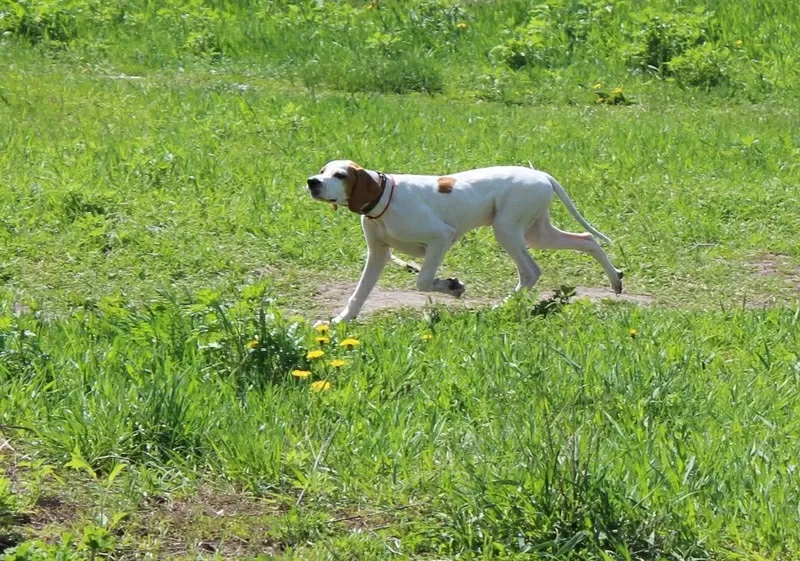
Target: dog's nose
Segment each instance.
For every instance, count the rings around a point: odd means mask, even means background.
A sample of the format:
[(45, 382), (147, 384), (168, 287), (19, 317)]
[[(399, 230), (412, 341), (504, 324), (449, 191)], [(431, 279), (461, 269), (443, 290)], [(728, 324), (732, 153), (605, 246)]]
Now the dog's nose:
[(322, 185), (322, 183), (320, 179), (313, 177), (309, 178), (308, 178), (307, 182), (309, 189), (313, 189), (312, 190), (320, 188)]

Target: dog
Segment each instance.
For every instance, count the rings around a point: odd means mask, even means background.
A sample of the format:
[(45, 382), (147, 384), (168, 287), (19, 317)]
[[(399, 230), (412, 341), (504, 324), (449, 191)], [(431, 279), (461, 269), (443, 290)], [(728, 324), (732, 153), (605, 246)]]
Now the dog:
[[(346, 207), (361, 216), (361, 224), (368, 252), (365, 266), (354, 292), (343, 310), (331, 320), (335, 323), (355, 319), (395, 250), (408, 256), (424, 259), (416, 277), (416, 289), (423, 292), (440, 292), (458, 298), (465, 292), (465, 285), (455, 278), (442, 279), (435, 277), (447, 251), (468, 231), (484, 226), (492, 226), (497, 242), (515, 262), (519, 279), (515, 291), (528, 290), (537, 283), (542, 272), (528, 251), (529, 247), (539, 249), (569, 249), (588, 253), (602, 265), (616, 295), (621, 293), (623, 272), (614, 266), (593, 236), (610, 243), (610, 239), (591, 226), (580, 214), (561, 185), (550, 175), (542, 171), (519, 166), (500, 166), (480, 168), (441, 176), (435, 175), (388, 174), (363, 168), (351, 160), (336, 160), (327, 163), (318, 174), (307, 177), (307, 186), (312, 199)], [(573, 216), (590, 233), (571, 233), (560, 230), (551, 224), (549, 208), (553, 195), (557, 196)]]

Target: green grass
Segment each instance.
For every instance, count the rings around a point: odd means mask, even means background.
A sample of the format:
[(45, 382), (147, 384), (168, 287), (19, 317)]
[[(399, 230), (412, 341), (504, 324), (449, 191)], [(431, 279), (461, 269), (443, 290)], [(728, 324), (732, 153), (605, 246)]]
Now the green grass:
[[(308, 382), (283, 377), (264, 388), (256, 384), (270, 369), (254, 368), (260, 349), (232, 358), (227, 352), (259, 331), (248, 312), (225, 328), (214, 308), (163, 303), (160, 314), (113, 310), (52, 322), (24, 319), (7, 329), (3, 385), (8, 390), (0, 415), (36, 429), (27, 440), (40, 456), (84, 470), (91, 464), (102, 482), (115, 464), (128, 465), (103, 501), (96, 498), (84, 507), (92, 514), (133, 511), (135, 520), (151, 510), (134, 499), (153, 484), (162, 494), (172, 488), (176, 472), (194, 482), (212, 477), (277, 501), (282, 508), (261, 506), (256, 517), (298, 514), (291, 531), (310, 523), (309, 536), (273, 535), (273, 541), (296, 549), (300, 558), (355, 536), (328, 520), (381, 512), (372, 540), (397, 535), (406, 556), (455, 555), (484, 559), (529, 550), (594, 557), (607, 549), (621, 556), (711, 555), (735, 558), (737, 553), (791, 556), (797, 549), (797, 487), (792, 476), (797, 447), (798, 312), (790, 310), (694, 312), (572, 305), (559, 314), (536, 319), (523, 300), (501, 310), (471, 314), (438, 311), (425, 320), (407, 316), (350, 329), (363, 344), (352, 352), (336, 347), (344, 332), (335, 333), (328, 355), (344, 356), (349, 363), (339, 371), (312, 361), (313, 377), (333, 381), (329, 392), (309, 393)], [(128, 550), (143, 545), (126, 534)], [(224, 531), (247, 536), (249, 526)], [(314, 346), (307, 335), (298, 345)]]
[[(667, 302), (737, 301), (765, 297), (764, 279), (752, 274), (748, 265), (764, 252), (787, 254), (796, 264), (799, 252), (793, 237), (800, 227), (796, 206), (798, 113), (781, 103), (721, 105), (693, 99), (618, 107), (596, 106), (590, 94), (577, 106), (510, 107), (423, 96), (355, 96), (327, 93), (312, 97), (300, 90), (224, 73), (158, 74), (139, 80), (117, 80), (69, 66), (49, 65), (15, 71), (5, 86), (2, 171), (7, 188), (2, 192), (4, 257), (2, 269), (8, 301), (78, 304), (105, 296), (141, 301), (158, 286), (235, 289), (265, 275), (282, 286), (356, 280), (364, 251), (358, 220), (315, 203), (305, 193), (304, 178), (330, 159), (349, 157), (378, 170), (441, 173), (495, 163), (533, 165), (553, 173), (568, 190), (584, 216), (615, 241), (611, 256), (628, 274), (628, 290), (652, 293)], [(449, 256), (445, 267), (461, 275), (475, 294), (498, 294), (514, 288), (513, 267), (486, 230), (469, 236)], [(542, 252), (543, 284), (604, 284), (601, 270), (586, 258), (564, 252)], [(307, 305), (307, 293), (286, 293), (289, 306)], [(559, 205), (554, 214), (566, 229), (578, 227)], [(235, 86), (242, 81), (252, 88), (242, 93)]]
[[(635, 2), (555, 3), (547, 10), (516, 1), (489, 3), (340, 4), (298, 10), (281, 3), (19, 3), (1, 3), (0, 88), (0, 560), (112, 559), (793, 559), (800, 554), (797, 480), (800, 348), (798, 343), (800, 128), (796, 5), (783, 2), (713, 2), (704, 11), (667, 2), (645, 9)], [(626, 291), (652, 295), (653, 305), (575, 303), (545, 315), (535, 293), (499, 308), (457, 312), (443, 308), (379, 314), (334, 331), (321, 361), (305, 358), (318, 345), (309, 322), (333, 306), (313, 295), (329, 286), (355, 285), (366, 253), (357, 217), (310, 200), (303, 182), (327, 161), (345, 157), (383, 171), (443, 173), (493, 164), (533, 165), (558, 177), (585, 218), (615, 241), (607, 252), (626, 273)], [(469, 295), (500, 299), (516, 286), (515, 269), (487, 230), (473, 232), (448, 254), (440, 274), (465, 281)], [(587, 257), (567, 252), (535, 252), (544, 272), (540, 288), (607, 285), (601, 269)], [(388, 288), (413, 288), (413, 276), (390, 266), (380, 283)], [(557, 204), (554, 219), (564, 229), (580, 228)], [(658, 73), (639, 62), (671, 50)], [(354, 350), (338, 346), (347, 335), (361, 340)], [(331, 389), (314, 393), (309, 385), (326, 379)], [(294, 368), (313, 372), (308, 380), (290, 376)]]

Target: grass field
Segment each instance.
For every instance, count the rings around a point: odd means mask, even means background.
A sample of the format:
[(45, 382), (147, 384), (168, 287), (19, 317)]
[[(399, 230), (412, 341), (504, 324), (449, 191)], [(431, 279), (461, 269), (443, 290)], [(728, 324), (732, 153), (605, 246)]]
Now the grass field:
[[(576, 1), (536, 5), (522, 1), (372, 3), (196, 2), (0, 1), (0, 560), (151, 559), (797, 559), (800, 554), (800, 306), (800, 112), (799, 5), (785, 0), (692, 2)], [(463, 280), (476, 309), (437, 306), (367, 315), (324, 336), (310, 326), (336, 307), (324, 295), (356, 284), (366, 250), (356, 215), (311, 201), (304, 180), (329, 160), (347, 157), (384, 172), (443, 173), (493, 164), (530, 165), (554, 174), (586, 218), (615, 241), (606, 250), (625, 275), (626, 291), (653, 300), (538, 304), (543, 292), (563, 285), (602, 289), (608, 282), (594, 260), (569, 252), (534, 252), (544, 272), (537, 292), (492, 309), (516, 285), (516, 271), (487, 229), (469, 234), (448, 254), (440, 274)], [(384, 289), (412, 290), (414, 277), (391, 265), (380, 282)], [(566, 230), (580, 228), (557, 203), (553, 219)]]

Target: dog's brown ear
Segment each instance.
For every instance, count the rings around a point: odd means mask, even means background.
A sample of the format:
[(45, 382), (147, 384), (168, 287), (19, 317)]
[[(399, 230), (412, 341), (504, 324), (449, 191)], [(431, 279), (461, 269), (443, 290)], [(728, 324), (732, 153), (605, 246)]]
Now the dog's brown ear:
[(378, 198), (381, 194), (381, 188), (377, 181), (375, 181), (367, 171), (356, 164), (351, 164), (347, 170), (347, 177), (345, 181), (346, 193), (348, 197), (348, 208), (352, 211), (357, 213), (368, 204)]

